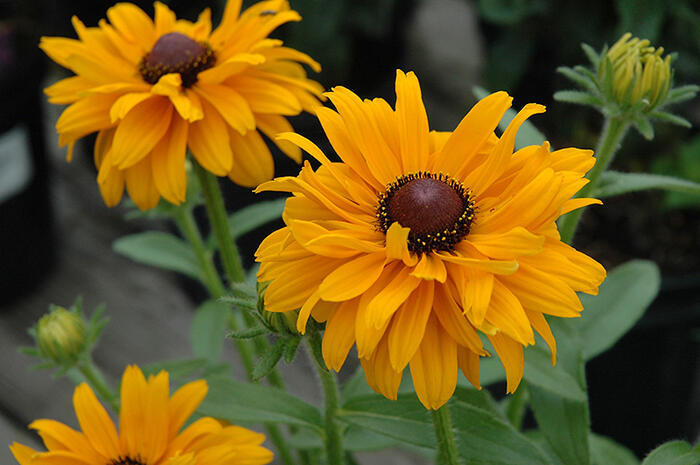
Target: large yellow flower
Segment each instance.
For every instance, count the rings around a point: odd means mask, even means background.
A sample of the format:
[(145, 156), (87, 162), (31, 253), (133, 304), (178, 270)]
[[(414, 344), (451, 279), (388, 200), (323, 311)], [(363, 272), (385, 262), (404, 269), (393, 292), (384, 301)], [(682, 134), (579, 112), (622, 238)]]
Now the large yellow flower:
[[(134, 4), (120, 3), (107, 10), (108, 21), (101, 20), (98, 27), (85, 27), (76, 16), (72, 20), (79, 39), (43, 37), (39, 46), (55, 61), (76, 74), (45, 89), (51, 103), (71, 104), (61, 115), (56, 125), (61, 146), (67, 145), (70, 161), (75, 141), (91, 133), (99, 132), (93, 153), (98, 172), (98, 183), (106, 204), (112, 206), (120, 202), (125, 186), (134, 202), (142, 209), (154, 208), (161, 196), (176, 205), (185, 200), (186, 191), (185, 159), (187, 147), (204, 168), (219, 176), (227, 175), (237, 184), (252, 187), (273, 177), (273, 159), (258, 130), (269, 136), (292, 129), (285, 117), (314, 109), (323, 90), (317, 82), (307, 79), (302, 62), (319, 72), (320, 66), (306, 54), (282, 46), (282, 41), (267, 38), (268, 34), (281, 24), (302, 19), (284, 0), (261, 1), (240, 14), (241, 0), (229, 0), (221, 24), (213, 32), (209, 9), (204, 10), (197, 22), (177, 20), (173, 12), (160, 2), (156, 2), (154, 22)], [(284, 153), (300, 163), (302, 154), (292, 144), (277, 143)]]
[(9, 447), (20, 465), (52, 465), (61, 464), (84, 465), (248, 465), (265, 464), (272, 461), (273, 453), (260, 445), (264, 440), (264, 435), (236, 426), (225, 426), (211, 417), (200, 418), (180, 432), (181, 428), (207, 394), (207, 382), (200, 380), (186, 384), (169, 396), (169, 374), (164, 371), (146, 380), (138, 366), (129, 366), (124, 372), (121, 389), (121, 409), (118, 434), (112, 421), (87, 384), (76, 387), (73, 399), (75, 410), (82, 432), (77, 431), (57, 421), (45, 419), (36, 420), (30, 426), (41, 436), (48, 451), (39, 452), (16, 442)]
[(533, 328), (549, 343), (554, 361), (556, 345), (544, 314), (575, 318), (582, 309), (576, 290), (594, 294), (605, 276), (605, 270), (595, 261), (561, 242), (554, 220), (568, 211), (600, 201), (571, 198), (587, 182), (582, 175), (595, 164), (591, 151), (569, 148), (550, 152), (549, 143), (513, 151), (516, 132), (529, 115), (545, 112), (542, 105), (528, 104), (520, 111), (499, 139), (493, 132), (512, 99), (504, 92), (496, 92), (477, 103), (452, 133), (430, 132), (416, 75), (396, 72), (396, 111), (383, 99), (361, 100), (347, 88), (337, 87), (327, 95), (338, 111), (320, 107), (315, 111), (326, 134), (342, 163), (332, 162), (311, 142), (294, 133), (281, 136), (309, 152), (321, 165), (316, 171), (306, 162), (298, 177), (282, 177), (260, 185), (258, 191), (291, 191), (283, 216), (286, 226), (267, 237), (257, 251), (260, 281), (271, 281), (265, 295), (266, 309), (277, 312), (299, 308), (298, 329), (303, 331), (310, 316), (326, 324), (322, 352), (328, 367), (338, 371), (355, 343), (370, 387), (391, 399), (395, 399), (404, 368), (409, 365), (416, 393), (426, 408), (437, 409), (450, 398), (456, 386), (458, 366), (475, 386), (479, 387), (479, 357), (487, 354), (478, 333), (489, 338), (506, 370), (508, 392), (516, 390), (523, 373), (523, 347), (534, 343)]

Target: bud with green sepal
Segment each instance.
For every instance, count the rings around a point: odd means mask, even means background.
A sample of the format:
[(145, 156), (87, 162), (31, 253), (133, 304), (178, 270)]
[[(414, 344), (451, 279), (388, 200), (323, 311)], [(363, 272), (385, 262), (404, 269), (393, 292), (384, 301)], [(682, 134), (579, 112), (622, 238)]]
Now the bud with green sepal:
[(598, 109), (607, 117), (617, 118), (631, 123), (646, 139), (652, 139), (654, 134), (651, 120), (663, 121), (690, 128), (690, 122), (665, 110), (668, 105), (692, 99), (700, 88), (694, 85), (690, 85), (673, 88), (673, 72), (672, 63), (676, 58), (675, 54), (664, 55), (664, 47), (653, 47), (649, 41), (633, 37), (631, 33), (626, 33), (610, 48), (604, 47), (600, 54), (584, 43), (582, 46), (594, 69), (578, 66), (573, 68), (561, 67), (556, 70), (580, 86), (583, 90), (568, 90), (556, 92), (554, 96), (555, 100), (592, 106)]

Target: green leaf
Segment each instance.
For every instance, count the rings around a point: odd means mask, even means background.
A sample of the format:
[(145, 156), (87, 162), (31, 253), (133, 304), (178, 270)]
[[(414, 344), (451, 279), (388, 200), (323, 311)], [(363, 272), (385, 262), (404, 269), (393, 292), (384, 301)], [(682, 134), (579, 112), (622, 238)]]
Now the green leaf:
[[(550, 463), (543, 451), (511, 426), (497, 409), (487, 393), (472, 389), (458, 388), (454, 397), (447, 405), (450, 410), (459, 454), (466, 462), (488, 465), (533, 465)], [(427, 410), (418, 402), (414, 393), (399, 395), (397, 401), (391, 401), (375, 395), (356, 398), (348, 402), (340, 412), (340, 418), (350, 424), (411, 445), (435, 450), (437, 446), (432, 422)]]
[(113, 250), (139, 263), (182, 273), (194, 279), (199, 279), (199, 269), (196, 258), (186, 242), (170, 234), (157, 231), (149, 231), (121, 237), (112, 243)]
[(279, 338), (260, 358), (254, 368), (252, 375), (252, 380), (257, 381), (266, 376), (273, 370), (281, 358), (286, 341), (284, 338)]
[(571, 90), (565, 90), (563, 91), (558, 91), (554, 93), (553, 97), (556, 101), (578, 104), (587, 105), (595, 107), (602, 107), (602, 101), (598, 98), (588, 92)]
[(282, 390), (258, 384), (238, 382), (227, 377), (211, 377), (206, 379), (209, 385), (209, 393), (197, 411), (203, 415), (224, 419), (233, 423), (262, 423), (266, 422), (292, 424), (307, 427), (319, 432), (323, 431), (321, 415), (317, 408), (289, 394)]
[(589, 45), (585, 43), (581, 43), (581, 47), (589, 60), (593, 66), (593, 68), (597, 70), (599, 66), (600, 57), (598, 53)]
[(700, 183), (665, 175), (641, 173), (625, 173), (613, 171), (607, 171), (602, 174), (600, 186), (595, 191), (593, 196), (599, 198), (604, 198), (637, 191), (652, 189), (660, 189), (670, 191), (681, 192), (700, 195)]
[(287, 338), (283, 352), (283, 358), (287, 364), (292, 363), (295, 357), (300, 343), (302, 339), (301, 337), (293, 337), (295, 336)]
[(252, 311), (257, 310), (257, 299), (248, 297), (224, 296), (218, 299), (220, 302), (231, 305), (235, 308), (240, 309)]
[(257, 337), (261, 335), (269, 333), (269, 330), (266, 328), (261, 326), (257, 326), (235, 331), (229, 332), (228, 337), (235, 339), (249, 339)]
[[(540, 145), (547, 139), (531, 122), (526, 120), (521, 126), (517, 134), (515, 144), (515, 149), (520, 149), (527, 146), (534, 145)], [(500, 130), (505, 130), (515, 116), (517, 111), (509, 108), (499, 124)], [(473, 93), (477, 98), (482, 99), (490, 94), (489, 92), (483, 88), (477, 86), (473, 88)]]
[(647, 140), (652, 140), (654, 137), (654, 130), (648, 118), (641, 116), (635, 120), (634, 125), (638, 132)]
[(579, 385), (576, 379), (559, 365), (552, 365), (551, 358), (549, 351), (540, 346), (532, 346), (525, 349), (525, 362), (524, 379), (530, 384), (538, 387), (551, 393), (566, 399), (577, 401), (585, 401), (587, 397), (585, 392)]
[(340, 394), (341, 398), (341, 405), (345, 405), (349, 401), (357, 397), (370, 396), (374, 393), (367, 383), (365, 379), (364, 373), (361, 367), (358, 367), (351, 377), (346, 381), (342, 385)]
[(665, 122), (686, 128), (691, 128), (692, 126), (691, 122), (686, 119), (668, 112), (658, 111), (650, 113), (650, 117), (660, 121)]
[(577, 84), (593, 92), (597, 92), (597, 86), (595, 81), (591, 80), (589, 76), (581, 73), (576, 70), (569, 67), (561, 66), (556, 69), (556, 71), (565, 76), (572, 81)]
[[(366, 429), (350, 426), (345, 431), (343, 437), (343, 448), (347, 451), (374, 451), (396, 446), (399, 442), (386, 436), (380, 435)], [(289, 443), (292, 447), (303, 450), (316, 449), (323, 449), (324, 445), (322, 438), (317, 434), (308, 430), (301, 430), (289, 438)]]
[(593, 465), (608, 465), (612, 464), (619, 465), (639, 465), (640, 462), (634, 454), (628, 449), (609, 438), (591, 433), (590, 439), (591, 455)]
[(700, 462), (700, 450), (691, 450), (691, 445), (684, 441), (677, 440), (665, 443), (651, 451), (642, 462), (642, 465), (698, 465)]
[[(552, 449), (563, 462), (568, 465), (590, 465), (589, 437), (590, 423), (587, 399), (583, 401), (574, 401), (559, 396), (546, 389), (533, 385), (527, 385), (530, 392), (530, 403), (536, 420)], [(549, 322), (558, 342), (558, 367), (564, 370), (570, 375), (575, 378), (581, 390), (585, 391), (584, 360), (579, 336), (569, 323), (560, 319), (554, 319)]]
[(216, 362), (220, 360), (224, 341), (227, 329), (227, 321), (229, 314), (229, 310), (226, 305), (220, 302), (211, 300), (203, 303), (197, 310), (194, 316), (191, 327), (190, 335), (193, 354), (199, 358), (204, 358), (212, 362)]
[(228, 221), (231, 233), (235, 239), (271, 221), (281, 218), (286, 199), (282, 198), (273, 200), (259, 202), (243, 208), (230, 215)]
[(678, 87), (672, 88), (669, 92), (667, 97), (663, 105), (664, 107), (671, 104), (676, 103), (680, 103), (686, 101), (695, 97), (698, 91), (700, 91), (700, 86), (694, 85), (685, 85)]
[(549, 464), (550, 462), (543, 450), (518, 431), (509, 423), (491, 412), (469, 403), (461, 401), (455, 401), (447, 404), (450, 409), (458, 453), (470, 463), (496, 465), (526, 465)]
[(400, 394), (394, 402), (377, 395), (358, 397), (347, 402), (339, 412), (339, 418), (345, 422), (391, 438), (401, 442), (432, 449), (436, 449), (436, 439), (429, 412), (418, 401), (415, 394)]
[(660, 274), (657, 267), (653, 262), (644, 260), (632, 260), (619, 266), (609, 273), (606, 279), (601, 286), (597, 296), (582, 295), (581, 300), (584, 306), (581, 319), (574, 323), (579, 330), (582, 340), (585, 341), (584, 354), (586, 360), (590, 359), (610, 348), (640, 319), (647, 308), (655, 298), (660, 288)]

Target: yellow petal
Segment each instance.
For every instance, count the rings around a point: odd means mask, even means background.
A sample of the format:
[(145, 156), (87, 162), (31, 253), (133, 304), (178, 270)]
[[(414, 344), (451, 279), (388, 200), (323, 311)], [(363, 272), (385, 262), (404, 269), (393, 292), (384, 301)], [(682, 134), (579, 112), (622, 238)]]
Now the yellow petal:
[(57, 421), (45, 419), (32, 421), (28, 428), (37, 430), (48, 450), (65, 450), (73, 452), (95, 463), (104, 460), (92, 447), (83, 434)]
[(354, 343), (355, 325), (358, 301), (356, 299), (343, 302), (338, 307), (332, 317), (327, 321), (322, 343), (322, 354), (327, 367), (338, 372), (342, 367), (350, 349)]
[(302, 160), (302, 156), (300, 148), (288, 141), (277, 139), (277, 135), (284, 132), (293, 132), (294, 130), (290, 123), (282, 116), (270, 114), (256, 114), (255, 117), (257, 128), (261, 131), (287, 156), (299, 164)]
[(547, 344), (549, 346), (552, 357), (552, 364), (556, 364), (556, 358), (557, 350), (556, 341), (547, 321), (541, 312), (525, 309), (527, 315), (533, 328), (540, 334)]
[(145, 393), (145, 407), (146, 411), (143, 444), (143, 448), (137, 456), (143, 458), (146, 463), (157, 463), (163, 455), (168, 445), (169, 439), (169, 376), (167, 371), (161, 371), (157, 375), (149, 377), (148, 384), (148, 388)]
[(80, 98), (79, 92), (80, 93), (94, 86), (92, 82), (80, 76), (75, 76), (63, 79), (44, 89), (44, 93), (49, 97), (49, 102), (56, 104), (69, 104), (78, 101)]
[(322, 300), (337, 302), (348, 300), (360, 295), (376, 282), (384, 269), (386, 261), (382, 253), (372, 253), (355, 258), (337, 268), (323, 279), (319, 289)]
[(168, 33), (172, 32), (176, 22), (176, 14), (164, 4), (157, 0), (154, 4), (154, 24), (156, 37), (160, 37)]
[(513, 259), (523, 255), (535, 255), (541, 251), (544, 243), (545, 238), (534, 234), (522, 227), (516, 227), (507, 232), (498, 234), (471, 234), (467, 237), (467, 241), (473, 245), (480, 252), (491, 258), (500, 259)]
[(228, 128), (216, 109), (205, 102), (201, 102), (204, 113), (203, 119), (190, 124), (188, 136), (188, 145), (197, 161), (208, 171), (218, 176), (223, 176), (229, 173), (233, 165), (233, 154), (231, 148)]
[(142, 102), (134, 107), (119, 124), (115, 132), (112, 148), (112, 162), (122, 170), (132, 166), (144, 159), (166, 133), (170, 125), (172, 112), (172, 106), (166, 98), (152, 98)]
[(232, 129), (229, 133), (231, 147), (234, 157), (234, 163), (232, 168), (228, 175), (235, 183), (245, 187), (254, 187), (273, 178), (274, 174), (274, 165), (272, 156), (267, 146), (260, 135), (256, 130), (249, 131), (243, 135)]
[(143, 211), (153, 208), (159, 203), (160, 195), (155, 184), (151, 162), (150, 158), (144, 158), (134, 165), (124, 170), (126, 186), (129, 195), (136, 205)]
[(471, 351), (480, 354), (487, 354), (483, 349), (482, 343), (474, 327), (469, 323), (452, 295), (447, 287), (437, 285), (435, 291), (433, 310), (441, 325), (445, 330), (456, 342), (460, 346), (466, 347)]
[(130, 93), (123, 95), (116, 100), (109, 110), (110, 120), (112, 124), (113, 124), (122, 119), (137, 105), (146, 100), (152, 98), (152, 94), (149, 92), (140, 92), (136, 93)]
[(156, 40), (154, 25), (150, 18), (139, 8), (135, 5), (130, 3), (119, 3), (107, 10), (107, 16), (111, 24), (124, 36), (131, 41), (140, 44), (144, 51), (150, 51)]
[(422, 255), (422, 257), (411, 273), (412, 276), (426, 280), (435, 280), (441, 283), (445, 282), (447, 278), (447, 273), (445, 265), (442, 260), (433, 254), (428, 253)]
[(124, 172), (117, 169), (112, 163), (111, 158), (112, 152), (110, 149), (105, 155), (99, 170), (97, 179), (100, 191), (106, 206), (111, 207), (116, 205), (120, 202), (123, 195), (125, 180)]
[(377, 328), (382, 327), (392, 316), (399, 306), (405, 302), (422, 281), (410, 275), (410, 268), (401, 267), (385, 288), (378, 292), (376, 296), (370, 301), (367, 307), (367, 323)]
[(478, 101), (462, 120), (447, 141), (434, 164), (438, 170), (453, 176), (457, 175), (463, 166), (468, 166), (474, 156), (494, 131), (506, 110), (511, 106), (512, 99), (506, 92), (496, 92)]
[(603, 203), (601, 200), (592, 198), (576, 198), (566, 201), (562, 206), (561, 213), (559, 214), (563, 215), (577, 209), (590, 205), (602, 205)]
[(425, 168), (427, 158), (429, 154), (429, 129), (427, 115), (423, 104), (421, 92), (417, 77), (411, 72), (404, 74), (401, 70), (397, 70), (396, 77), (396, 111), (403, 169), (405, 173), (417, 172)]
[(383, 338), (370, 358), (360, 358), (363, 369), (368, 385), (376, 392), (391, 400), (396, 400), (402, 376), (402, 370), (397, 371), (392, 368), (389, 357), (387, 338)]
[(394, 222), (389, 228), (386, 233), (386, 255), (388, 259), (402, 260), (406, 266), (414, 266), (418, 261), (418, 257), (410, 252), (408, 248), (408, 237), (410, 232), (410, 228), (403, 228), (398, 222)]
[(395, 371), (402, 371), (413, 357), (423, 337), (428, 319), (431, 313), (433, 305), (434, 289), (433, 281), (425, 281), (416, 290), (413, 297), (405, 302), (397, 311), (392, 319), (388, 337), (388, 346), (391, 365)]
[(121, 408), (119, 422), (120, 438), (123, 451), (131, 457), (136, 457), (144, 448), (144, 437), (146, 433), (145, 429), (147, 426), (145, 421), (147, 384), (142, 372), (137, 366), (131, 365), (126, 368), (122, 377), (121, 394)]
[(181, 88), (182, 80), (179, 73), (172, 73), (162, 76), (156, 84), (152, 87), (151, 92), (158, 95), (167, 96), (170, 100), (175, 108), (182, 118), (190, 122), (194, 122), (203, 118), (203, 112), (198, 99), (194, 100), (188, 97), (191, 93)]
[(299, 114), (302, 110), (300, 102), (292, 92), (283, 86), (274, 83), (268, 80), (260, 79), (241, 74), (234, 76), (227, 82), (246, 100), (254, 113), (266, 113), (284, 115), (290, 116)]
[(446, 403), (454, 392), (457, 382), (457, 346), (453, 339), (443, 332), (436, 318), (431, 316), (426, 326), (424, 335), (419, 348), (410, 362), (410, 368), (415, 390), (421, 403), (428, 409), (436, 410)]
[(169, 437), (173, 438), (191, 415), (201, 403), (207, 394), (208, 388), (207, 384), (205, 380), (198, 380), (186, 384), (179, 388), (171, 397), (168, 405), (169, 417)]
[(163, 137), (159, 143), (155, 146), (151, 155), (152, 176), (157, 189), (162, 196), (175, 205), (185, 201), (186, 195), (186, 176), (185, 163), (188, 134), (188, 124), (181, 118), (174, 115), (169, 132), (169, 137)]
[(502, 333), (488, 336), (504, 367), (506, 373), (507, 387), (507, 393), (513, 393), (517, 388), (522, 378), (524, 369), (524, 357), (522, 345)]
[(192, 88), (211, 105), (226, 122), (230, 126), (240, 133), (244, 135), (247, 131), (255, 129), (255, 120), (249, 104), (241, 94), (232, 88), (224, 85), (200, 83)]
[(484, 272), (477, 270), (469, 270), (466, 274), (467, 280), (464, 292), (467, 296), (468, 300), (471, 304), (469, 308), (465, 308), (465, 312), (469, 317), (473, 324), (479, 327), (483, 321), (490, 304), (494, 282), (494, 274)]
[[(112, 125), (109, 116), (109, 109), (115, 101), (117, 97), (100, 95), (94, 95), (79, 100), (71, 105), (63, 111), (56, 124), (56, 130), (60, 133), (70, 135), (71, 140), (75, 140), (93, 132), (108, 128)], [(58, 144), (62, 146), (66, 144)]]
[(524, 266), (513, 278), (503, 277), (502, 281), (512, 292), (525, 307), (548, 314), (564, 317), (578, 317), (580, 312), (583, 308), (577, 296), (573, 290), (555, 275), (542, 272), (531, 266)]
[(495, 274), (504, 275), (513, 274), (518, 268), (518, 263), (514, 261), (507, 261), (480, 259), (460, 256), (442, 252), (436, 252), (436, 255), (445, 261), (473, 268), (477, 270), (488, 272)]
[(495, 280), (493, 291), (489, 307), (485, 317), (486, 321), (522, 345), (534, 344), (534, 336), (530, 323), (520, 302), (512, 292), (498, 280)]
[(14, 442), (9, 446), (13, 455), (18, 462), (22, 465), (31, 465), (32, 459), (38, 452), (31, 448), (16, 442)]
[(83, 383), (76, 387), (74, 393), (73, 400), (75, 412), (84, 435), (85, 435), (94, 449), (104, 457), (118, 457), (120, 453), (118, 438), (116, 430), (112, 421), (102, 406), (98, 401), (90, 387), (87, 384)]
[(242, 72), (252, 66), (256, 66), (265, 62), (265, 56), (260, 54), (246, 53), (238, 53), (221, 63), (217, 63), (214, 67), (201, 72), (197, 76), (198, 81), (203, 83), (220, 84), (228, 78), (234, 75)]
[(468, 349), (458, 346), (457, 351), (457, 355), (458, 365), (469, 382), (478, 389), (481, 390), (480, 379), (480, 356)]

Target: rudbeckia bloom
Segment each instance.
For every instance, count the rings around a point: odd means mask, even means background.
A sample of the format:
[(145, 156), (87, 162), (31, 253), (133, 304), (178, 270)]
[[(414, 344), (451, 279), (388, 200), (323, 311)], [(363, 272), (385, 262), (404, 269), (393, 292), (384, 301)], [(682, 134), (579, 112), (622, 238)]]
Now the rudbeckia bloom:
[(286, 226), (267, 237), (257, 251), (260, 281), (271, 281), (265, 292), (266, 310), (280, 312), (299, 308), (298, 329), (303, 331), (310, 316), (326, 324), (322, 348), (327, 367), (339, 371), (354, 343), (370, 387), (388, 398), (395, 399), (404, 368), (409, 365), (416, 393), (426, 408), (437, 409), (451, 397), (456, 385), (459, 366), (471, 383), (479, 387), (479, 358), (487, 354), (479, 334), (487, 336), (506, 369), (508, 392), (516, 390), (524, 369), (523, 347), (535, 343), (533, 329), (540, 334), (556, 355), (555, 341), (544, 315), (575, 318), (582, 309), (576, 290), (595, 294), (606, 273), (597, 262), (561, 242), (555, 221), (561, 214), (600, 201), (571, 198), (587, 182), (582, 175), (595, 164), (591, 151), (569, 148), (551, 152), (548, 142), (513, 152), (516, 131), (529, 116), (544, 112), (542, 105), (526, 104), (499, 138), (493, 133), (512, 99), (504, 92), (493, 93), (476, 104), (452, 133), (430, 132), (416, 75), (397, 71), (395, 110), (384, 99), (362, 100), (346, 88), (336, 87), (327, 95), (338, 111), (320, 107), (315, 111), (330, 142), (342, 162), (332, 162), (313, 143), (294, 133), (281, 136), (309, 152), (321, 165), (315, 171), (307, 161), (297, 177), (283, 177), (264, 183), (256, 190), (290, 192), (283, 215)]
[(89, 386), (83, 383), (75, 389), (73, 400), (76, 414), (82, 433), (56, 421), (41, 418), (29, 425), (37, 431), (49, 451), (39, 452), (16, 442), (9, 447), (20, 465), (64, 464), (89, 465), (193, 465), (199, 464), (246, 465), (266, 464), (272, 461), (273, 453), (260, 445), (264, 440), (264, 435), (236, 426), (225, 426), (211, 417), (200, 418), (181, 431), (182, 426), (201, 402), (207, 393), (206, 381), (200, 380), (186, 384), (170, 396), (168, 372), (163, 371), (147, 380), (137, 366), (129, 366), (122, 377), (119, 432)]
[[(282, 41), (267, 38), (268, 34), (282, 24), (302, 19), (284, 0), (261, 1), (240, 14), (241, 0), (232, 0), (227, 3), (221, 24), (213, 32), (209, 9), (204, 10), (196, 22), (177, 20), (173, 12), (160, 2), (156, 2), (154, 21), (134, 4), (120, 3), (107, 10), (108, 21), (101, 20), (98, 27), (87, 27), (75, 16), (72, 21), (79, 39), (43, 37), (40, 46), (50, 58), (77, 74), (45, 89), (51, 103), (70, 104), (56, 122), (60, 146), (67, 146), (70, 161), (75, 141), (91, 133), (98, 132), (94, 150), (94, 161), (99, 171), (97, 180), (105, 203), (110, 207), (120, 202), (125, 186), (133, 201), (142, 209), (154, 208), (161, 196), (176, 205), (186, 199), (185, 155), (188, 148), (203, 167), (215, 175), (227, 176), (240, 185), (252, 187), (273, 177), (273, 159), (258, 130), (269, 136), (293, 129), (285, 117), (314, 109), (323, 89), (317, 82), (307, 79), (302, 63), (319, 72), (320, 66), (307, 55), (282, 45)], [(278, 146), (287, 155), (300, 162), (302, 153), (293, 145), (282, 142)]]

